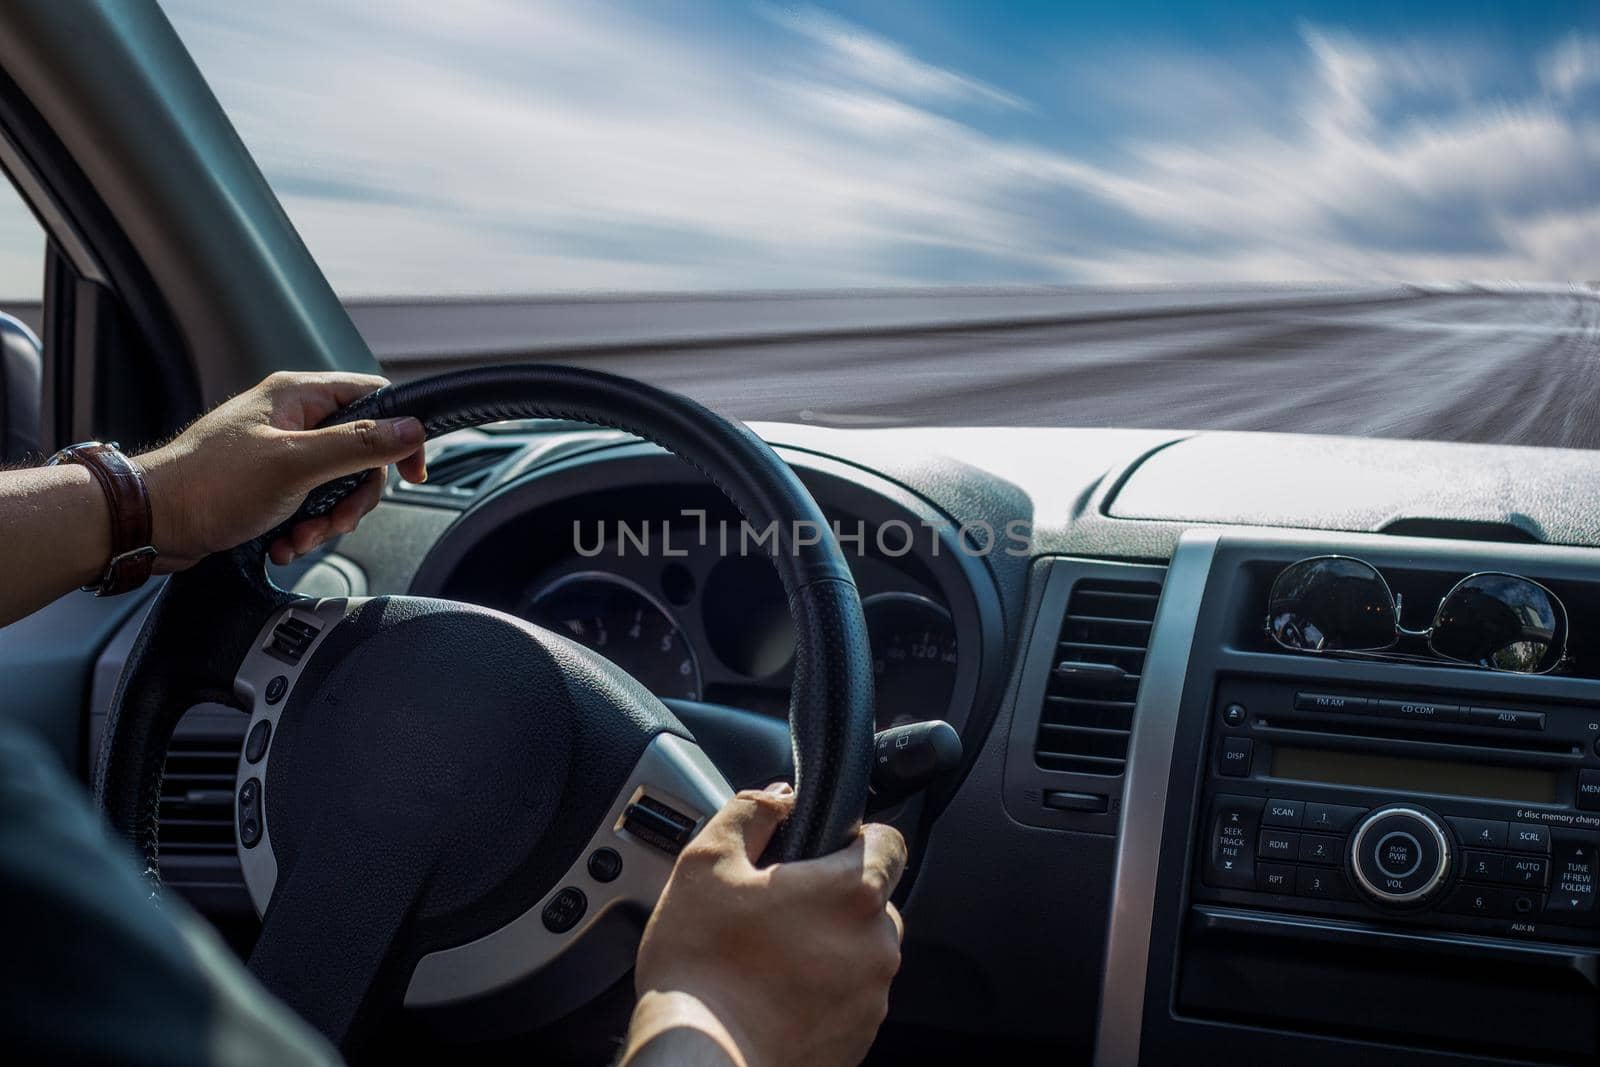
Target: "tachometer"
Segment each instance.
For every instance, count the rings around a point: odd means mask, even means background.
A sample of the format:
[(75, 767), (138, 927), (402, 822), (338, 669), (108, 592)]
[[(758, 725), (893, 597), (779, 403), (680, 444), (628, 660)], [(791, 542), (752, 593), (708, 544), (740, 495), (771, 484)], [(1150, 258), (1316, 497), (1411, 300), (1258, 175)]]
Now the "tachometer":
[(623, 578), (605, 572), (580, 572), (562, 576), (535, 589), (518, 612), (532, 621), (580, 643), (602, 655), (659, 696), (698, 700), (702, 691), (701, 673), (692, 649), (665, 609), (642, 589)]
[(958, 663), (955, 626), (947, 609), (923, 596), (892, 591), (871, 596), (862, 601), (873, 653), (878, 729), (945, 716), (955, 684)]

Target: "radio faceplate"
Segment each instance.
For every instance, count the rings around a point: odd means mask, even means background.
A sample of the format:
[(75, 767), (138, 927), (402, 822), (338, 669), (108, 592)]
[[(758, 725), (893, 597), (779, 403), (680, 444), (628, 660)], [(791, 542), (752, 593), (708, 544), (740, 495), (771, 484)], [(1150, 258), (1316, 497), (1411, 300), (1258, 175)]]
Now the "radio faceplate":
[(1600, 944), (1600, 912), (1596, 900), (1600, 825), (1600, 708), (1478, 698), (1459, 693), (1333, 688), (1326, 683), (1223, 677), (1216, 684), (1210, 713), (1192, 889), (1196, 901), (1421, 928), (1567, 943)]

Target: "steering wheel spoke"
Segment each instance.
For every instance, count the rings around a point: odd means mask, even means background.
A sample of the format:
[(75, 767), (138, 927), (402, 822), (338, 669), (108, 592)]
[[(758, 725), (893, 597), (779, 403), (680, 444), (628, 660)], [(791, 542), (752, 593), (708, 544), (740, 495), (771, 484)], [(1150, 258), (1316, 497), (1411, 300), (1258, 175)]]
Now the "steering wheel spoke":
[[(654, 808), (679, 816), (689, 836), (733, 795), (724, 777), (695, 742), (670, 734), (659, 734), (652, 740), (584, 849), (551, 891), (510, 923), (476, 941), (430, 953), (418, 961), (403, 998), (407, 1007), (434, 1008), (458, 1003), (519, 983), (553, 965), (616, 913), (640, 926), (661, 895), (680, 845), (662, 839)], [(624, 974), (632, 964), (631, 954), (608, 970), (585, 991), (591, 997)]]

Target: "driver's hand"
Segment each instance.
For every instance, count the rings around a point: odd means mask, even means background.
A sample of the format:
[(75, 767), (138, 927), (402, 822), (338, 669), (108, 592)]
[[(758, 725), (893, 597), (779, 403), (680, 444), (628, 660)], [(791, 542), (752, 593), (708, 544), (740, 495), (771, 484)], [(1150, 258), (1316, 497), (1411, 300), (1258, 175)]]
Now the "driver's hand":
[(626, 1065), (724, 1061), (747, 1067), (795, 1064), (810, 1067), (855, 1064), (863, 1057), (887, 1011), (887, 992), (900, 963), (901, 918), (889, 899), (907, 863), (906, 844), (898, 831), (882, 824), (866, 824), (850, 847), (824, 858), (759, 868), (754, 865), (795, 802), (792, 788), (784, 784), (736, 795), (683, 851), (646, 929), (638, 955), (635, 981), (639, 996), (623, 1061)]
[(291, 516), (312, 488), (333, 478), (369, 469), (376, 472), (328, 515), (300, 523), (269, 547), (273, 562), (288, 563), (336, 535), (350, 532), (379, 501), (388, 464), (396, 463), (403, 478), (416, 483), (426, 479), (422, 425), (415, 419), (366, 420), (324, 429), (311, 429), (337, 410), (388, 383), (382, 377), (348, 373), (279, 373), (204, 415), (170, 443), (137, 457), (149, 488), (159, 571), (181, 570), (211, 553), (228, 550), (270, 529)]

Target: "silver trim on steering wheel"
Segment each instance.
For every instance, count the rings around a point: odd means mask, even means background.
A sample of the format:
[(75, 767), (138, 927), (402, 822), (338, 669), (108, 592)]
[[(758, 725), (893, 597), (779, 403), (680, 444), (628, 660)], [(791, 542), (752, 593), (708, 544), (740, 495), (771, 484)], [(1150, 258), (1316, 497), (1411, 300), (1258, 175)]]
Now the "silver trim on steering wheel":
[[(414, 970), (404, 998), (407, 1008), (439, 1007), (470, 1000), (511, 985), (539, 971), (575, 945), (604, 915), (621, 908), (652, 910), (674, 865), (674, 855), (634, 835), (622, 825), (627, 808), (645, 796), (701, 823), (734, 795), (726, 779), (694, 741), (663, 732), (652, 739), (583, 850), (552, 889), (509, 923), (478, 939), (423, 956)], [(301, 600), (271, 615), (235, 676), (235, 693), (252, 711), (246, 739), (262, 720), (271, 725), (266, 749), (258, 760), (250, 763), (242, 746), (236, 776), (233, 810), (236, 829), (239, 822), (239, 791), (250, 778), (258, 780), (260, 836), (248, 849), (236, 835), (236, 851), (256, 914), (264, 915), (279, 876), (266, 813), (267, 770), (280, 715), (303, 671), (334, 626), (368, 598)], [(289, 619), (319, 628), (303, 653), (293, 665), (269, 651), (276, 628)], [(552, 899), (570, 887), (581, 891), (586, 905), (578, 922), (558, 933), (547, 928), (542, 915)], [(589, 873), (589, 858), (602, 847), (616, 853), (621, 860), (619, 873), (607, 882)], [(272, 704), (267, 702), (268, 688), (279, 675), (286, 679)]]

